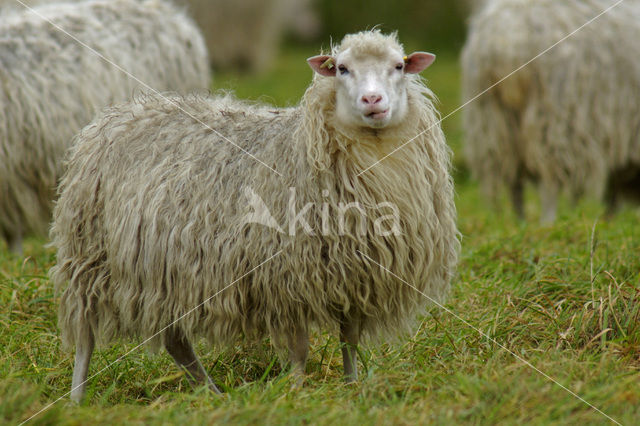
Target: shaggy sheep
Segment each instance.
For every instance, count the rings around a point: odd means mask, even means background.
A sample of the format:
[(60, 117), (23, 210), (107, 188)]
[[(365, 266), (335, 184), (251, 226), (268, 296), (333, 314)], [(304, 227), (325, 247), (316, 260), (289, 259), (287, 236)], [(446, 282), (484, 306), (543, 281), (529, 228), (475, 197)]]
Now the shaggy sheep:
[[(67, 172), (61, 181), (52, 230), (53, 245), (57, 248), (57, 264), (51, 270), (52, 281), (59, 287), (69, 283), (61, 298), (59, 322), (65, 347), (76, 346), (72, 399), (81, 399), (94, 342), (107, 343), (117, 338), (144, 338), (154, 347), (162, 345), (196, 382), (214, 386), (188, 343), (201, 335), (214, 344), (226, 344), (241, 336), (253, 338), (269, 335), (277, 347), (287, 346), (295, 372), (301, 373), (306, 363), (309, 330), (316, 327), (340, 328), (346, 377), (356, 380), (355, 347), (362, 338), (398, 337), (430, 303), (419, 292), (435, 300), (443, 300), (453, 274), (459, 246), (448, 149), (428, 89), (416, 74), (431, 64), (434, 55), (418, 52), (405, 56), (395, 36), (371, 31), (346, 36), (331, 56), (317, 56), (307, 60), (317, 74), (298, 108), (279, 109), (241, 102), (230, 97), (178, 96), (147, 96), (107, 109), (78, 135), (70, 154)], [(416, 140), (364, 173), (360, 172), (415, 135)]]
[(39, 4), (46, 3), (47, 0), (0, 0), (0, 7), (2, 8), (9, 7), (24, 8), (23, 4), (30, 6), (33, 6)]
[[(24, 233), (46, 235), (57, 181), (62, 171), (61, 160), (74, 134), (87, 124), (98, 110), (115, 101), (123, 101), (147, 85), (156, 90), (185, 90), (208, 87), (210, 77), (206, 48), (197, 27), (187, 16), (168, 3), (160, 0), (97, 0), (38, 6), (37, 14), (24, 10), (4, 11), (0, 26), (0, 234), (14, 251), (20, 252)], [(41, 15), (73, 35), (79, 42), (44, 20)], [(135, 80), (113, 64), (123, 68), (140, 81)], [(85, 43), (96, 51), (92, 51), (79, 43)], [(106, 57), (108, 61), (98, 56), (96, 52)]]
[(49, 3), (65, 3), (85, 1), (87, 0), (0, 0), (0, 13), (4, 13), (5, 11), (9, 11), (15, 9), (20, 10), (24, 10), (26, 6), (32, 7)]
[[(565, 191), (574, 201), (585, 194), (600, 199), (608, 192), (610, 204), (629, 177), (637, 176), (640, 169), (640, 97), (632, 95), (640, 92), (640, 3), (627, 1), (618, 5), (468, 105), (463, 111), (466, 136), (466, 156), (473, 173), (489, 196), (495, 197), (502, 185), (509, 188), (516, 214), (523, 217), (523, 185), (526, 180), (533, 180), (539, 187), (542, 206), (542, 222), (555, 220), (557, 197)], [(559, 2), (552, 0), (491, 0), (472, 19), (468, 38), (462, 56), (464, 98), (469, 100), (614, 4), (614, 0), (570, 0)]]
[(277, 54), (278, 45), (287, 27), (293, 27), (300, 34), (308, 38), (317, 33), (320, 25), (318, 17), (314, 13), (310, 0), (182, 0), (202, 30), (209, 49), (211, 64), (214, 69), (233, 68), (257, 72), (262, 71), (270, 65)]

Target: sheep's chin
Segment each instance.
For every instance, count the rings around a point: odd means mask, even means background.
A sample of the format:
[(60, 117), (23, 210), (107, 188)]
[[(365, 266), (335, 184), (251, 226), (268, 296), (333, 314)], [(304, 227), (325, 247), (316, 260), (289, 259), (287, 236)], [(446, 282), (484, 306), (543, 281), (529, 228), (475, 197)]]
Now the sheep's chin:
[(381, 130), (387, 128), (389, 123), (385, 121), (386, 122), (383, 122), (379, 120), (376, 121), (368, 120), (365, 126), (363, 127), (365, 127), (376, 130)]
[(388, 127), (392, 121), (392, 113), (390, 108), (383, 115), (379, 114), (351, 113), (353, 114), (347, 116), (338, 114), (336, 114), (338, 120), (337, 121), (342, 127), (353, 129), (372, 129), (379, 130)]

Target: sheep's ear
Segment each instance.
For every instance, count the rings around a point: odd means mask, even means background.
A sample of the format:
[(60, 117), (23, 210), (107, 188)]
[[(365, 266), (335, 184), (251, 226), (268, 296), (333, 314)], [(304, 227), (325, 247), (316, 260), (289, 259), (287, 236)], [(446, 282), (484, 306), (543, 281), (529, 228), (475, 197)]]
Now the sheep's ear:
[(332, 56), (322, 55), (317, 55), (319, 56), (314, 56), (307, 59), (308, 63), (313, 70), (319, 74), (325, 76), (336, 76), (336, 71), (335, 60)]
[(405, 62), (405, 66), (404, 71), (407, 73), (420, 73), (434, 62), (436, 57), (435, 55), (430, 53), (424, 52), (414, 52), (404, 58)]

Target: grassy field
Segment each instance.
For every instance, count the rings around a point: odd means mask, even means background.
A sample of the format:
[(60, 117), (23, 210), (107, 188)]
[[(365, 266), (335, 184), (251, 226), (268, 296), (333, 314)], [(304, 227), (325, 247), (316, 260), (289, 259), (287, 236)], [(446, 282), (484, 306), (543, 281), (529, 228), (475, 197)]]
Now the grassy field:
[[(19, 423), (55, 402), (31, 421), (40, 424), (134, 423), (143, 424), (208, 424), (216, 422), (290, 424), (522, 424), (608, 424), (614, 420), (623, 424), (638, 424), (640, 412), (640, 209), (627, 205), (616, 217), (605, 219), (601, 206), (586, 201), (573, 210), (563, 204), (555, 226), (537, 226), (537, 199), (531, 190), (527, 195), (528, 224), (516, 221), (504, 199), (496, 212), (489, 209), (466, 172), (460, 155), (461, 135), (459, 114), (442, 123), (455, 154), (459, 227), (463, 236), (459, 273), (446, 307), (424, 318), (415, 334), (393, 345), (363, 348), (362, 377), (358, 384), (342, 384), (340, 351), (335, 336), (314, 334), (306, 384), (302, 389), (292, 388), (292, 380), (279, 365), (277, 355), (267, 342), (250, 346), (240, 345), (220, 355), (201, 341), (197, 349), (207, 369), (226, 392), (222, 397), (191, 389), (165, 352), (154, 356), (128, 342), (97, 351), (92, 359), (87, 403), (78, 407), (70, 405), (65, 394), (70, 390), (73, 355), (61, 351), (56, 322), (58, 299), (46, 275), (56, 256), (41, 240), (26, 240), (25, 258), (11, 255), (2, 244), (0, 250), (0, 423)], [(315, 51), (294, 46), (286, 49), (271, 72), (261, 77), (216, 75), (214, 88), (233, 90), (240, 96), (283, 105), (295, 104), (312, 76), (303, 59)], [(459, 71), (456, 56), (444, 54), (424, 74), (441, 101), (443, 116), (458, 106)]]

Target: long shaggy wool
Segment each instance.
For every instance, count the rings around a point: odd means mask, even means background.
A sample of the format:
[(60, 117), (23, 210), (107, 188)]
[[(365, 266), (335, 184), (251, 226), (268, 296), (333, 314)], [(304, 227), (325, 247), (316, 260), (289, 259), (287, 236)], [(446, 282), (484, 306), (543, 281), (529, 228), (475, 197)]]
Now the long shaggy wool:
[[(409, 112), (404, 122), (394, 128), (345, 132), (335, 123), (335, 79), (316, 76), (297, 108), (281, 109), (241, 102), (230, 97), (174, 96), (170, 102), (150, 95), (108, 109), (78, 135), (60, 189), (52, 233), (58, 263), (51, 271), (51, 280), (64, 289), (59, 312), (59, 324), (66, 347), (74, 344), (80, 326), (88, 322), (99, 344), (120, 337), (149, 338), (193, 308), (197, 308), (177, 323), (189, 338), (204, 336), (216, 345), (242, 337), (268, 336), (280, 343), (297, 328), (335, 328), (341, 318), (361, 318), (365, 338), (393, 338), (405, 331), (431, 302), (420, 293), (441, 302), (448, 291), (459, 251), (452, 178), (449, 173), (450, 155), (428, 89), (416, 75), (410, 75)], [(370, 31), (346, 37), (334, 53), (350, 48), (366, 53), (379, 51), (382, 44), (402, 49), (394, 37)], [(248, 201), (248, 189), (259, 196), (283, 231), (244, 220), (253, 210)], [(394, 203), (399, 212), (399, 233), (382, 236), (374, 221), (392, 212), (374, 208), (381, 202)], [(352, 209), (345, 219), (345, 235), (341, 235), (336, 206), (357, 201), (368, 214), (365, 219)], [(420, 134), (413, 142), (359, 177), (358, 173), (408, 139)], [(287, 220), (289, 211), (302, 212), (306, 203), (314, 203), (303, 215), (313, 232)], [(224, 135), (278, 172), (279, 176), (219, 136)], [(389, 273), (364, 257), (360, 252), (389, 268)], [(151, 342), (161, 344), (161, 334)], [(388, 221), (381, 228), (389, 231)]]
[[(4, 0), (0, 0), (0, 8), (7, 8), (24, 9), (26, 5), (32, 7), (36, 5), (49, 3), (62, 2), (59, 0)], [(66, 0), (63, 2), (72, 2), (83, 1), (85, 0)]]
[[(603, 196), (607, 183), (626, 170), (640, 168), (640, 95), (640, 59), (640, 1), (630, 0), (622, 3), (579, 31), (464, 108), (464, 124), (466, 136), (466, 158), (474, 175), (479, 179), (487, 194), (495, 197), (502, 185), (512, 186), (522, 179), (530, 179), (552, 192), (566, 192), (576, 199), (583, 195), (599, 198)], [(472, 20), (468, 37), (462, 56), (464, 99), (468, 100), (498, 81), (615, 3), (614, 0), (489, 0)]]
[(187, 4), (188, 9), (202, 30), (209, 50), (211, 63), (213, 69), (240, 69), (255, 72), (264, 71), (277, 58), (278, 46), (288, 26), (296, 28), (302, 24), (307, 32), (317, 31), (318, 23), (311, 4), (308, 0), (180, 0)]
[[(4, 12), (0, 21), (0, 234), (10, 241), (25, 233), (46, 235), (56, 186), (62, 171), (62, 158), (74, 134), (87, 124), (98, 110), (116, 101), (120, 102), (147, 88), (31, 12), (12, 9)], [(95, 0), (38, 6), (37, 12), (67, 31), (152, 88), (161, 91), (171, 90), (182, 91), (199, 88), (206, 89), (210, 80), (206, 47), (197, 27), (185, 14), (167, 2), (159, 0)]]

